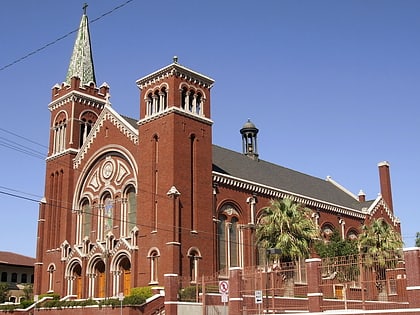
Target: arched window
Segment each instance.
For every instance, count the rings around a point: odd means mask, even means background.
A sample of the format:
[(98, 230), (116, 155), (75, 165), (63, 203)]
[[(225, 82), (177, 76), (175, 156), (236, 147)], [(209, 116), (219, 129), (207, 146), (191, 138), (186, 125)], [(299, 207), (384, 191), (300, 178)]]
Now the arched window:
[(92, 128), (95, 123), (97, 118), (96, 114), (90, 111), (88, 111), (83, 113), (80, 119), (80, 144), (79, 142), (80, 147), (83, 145), (87, 138)]
[(27, 274), (25, 273), (24, 272), (21, 276), (21, 283), (27, 283)]
[(335, 229), (334, 226), (328, 223), (324, 224), (323, 223), (321, 230), (321, 235), (325, 241), (329, 241)]
[(11, 278), (11, 282), (13, 283), (17, 283), (17, 273), (12, 273)]
[(3, 282), (7, 282), (7, 272), (4, 272), (4, 270), (1, 274), (1, 280), (0, 281)]
[(167, 109), (168, 105), (167, 100), (167, 91), (166, 87), (162, 87), (152, 92), (148, 93), (146, 99), (145, 97), (146, 107), (146, 117), (152, 115), (159, 113)]
[(55, 270), (56, 270), (54, 265), (50, 265), (48, 268), (48, 276), (49, 280), (48, 285), (48, 292), (53, 292), (54, 290), (54, 274)]
[(186, 105), (188, 101), (187, 96), (188, 91), (186, 87), (183, 87), (181, 91), (181, 107), (184, 111), (185, 110), (187, 106)]
[(197, 283), (199, 275), (199, 259), (201, 259), (201, 256), (198, 250), (194, 248), (193, 248), (188, 251), (188, 256), (190, 264), (190, 281), (193, 283)]
[(217, 235), (218, 251), (218, 267), (220, 271), (226, 271), (231, 267), (243, 266), (243, 262), (242, 259), (243, 255), (242, 232), (239, 228), (239, 213), (232, 204), (228, 204), (223, 206), (218, 215)]
[(107, 233), (112, 231), (114, 214), (114, 202), (111, 198), (111, 195), (108, 193), (106, 193), (103, 198), (103, 205), (102, 210), (103, 212), (99, 219), (99, 230), (102, 232), (99, 239), (103, 240)]
[(82, 203), (82, 239), (87, 238), (89, 239), (92, 230), (91, 225), (92, 227), (92, 210), (89, 201), (85, 198)]
[(357, 231), (356, 231), (352, 229), (350, 229), (347, 234), (347, 239), (352, 240), (356, 240), (358, 238), (358, 234)]
[(202, 116), (204, 114), (203, 111), (203, 105), (205, 97), (204, 96), (203, 92), (199, 91), (196, 90), (195, 87), (188, 87), (184, 86), (180, 91), (181, 97), (181, 109), (182, 109), (193, 114)]
[(59, 153), (65, 150), (66, 148), (65, 142), (66, 138), (66, 131), (67, 123), (66, 116), (65, 112), (62, 112), (56, 117), (55, 122), (53, 128), (54, 135), (53, 152), (55, 153)]
[(126, 224), (128, 228), (128, 231), (131, 231), (136, 225), (136, 219), (137, 205), (136, 194), (135, 190), (133, 186), (130, 186), (127, 190), (126, 194), (127, 206), (127, 217)]
[(157, 249), (154, 249), (150, 251), (148, 257), (150, 260), (150, 284), (157, 284), (158, 282), (158, 259), (160, 255)]

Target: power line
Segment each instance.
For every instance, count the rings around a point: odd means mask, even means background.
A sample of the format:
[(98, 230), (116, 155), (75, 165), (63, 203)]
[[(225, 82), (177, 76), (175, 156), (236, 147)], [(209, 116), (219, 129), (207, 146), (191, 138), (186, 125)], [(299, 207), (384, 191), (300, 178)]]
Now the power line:
[[(66, 34), (38, 48), (19, 58), (10, 63), (5, 65), (0, 68), (0, 71), (2, 71), (38, 53), (53, 45), (62, 40), (68, 37), (74, 33), (78, 32), (79, 28), (78, 28), (74, 30), (73, 30)], [(117, 10), (125, 6), (135, 0), (128, 0), (122, 4), (115, 7), (109, 11), (103, 14), (89, 22), (89, 24), (91, 24), (105, 17), (106, 16), (111, 14)]]

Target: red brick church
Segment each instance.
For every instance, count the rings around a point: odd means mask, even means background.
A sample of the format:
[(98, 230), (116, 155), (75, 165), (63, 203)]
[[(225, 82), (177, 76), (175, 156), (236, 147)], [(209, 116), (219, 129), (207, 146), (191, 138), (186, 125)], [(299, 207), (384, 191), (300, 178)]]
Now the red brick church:
[(245, 267), (259, 264), (260, 258), (254, 240), (255, 226), (261, 209), (269, 204), (270, 199), (288, 197), (313, 209), (312, 217), (321, 232), (327, 234), (336, 228), (344, 238), (356, 238), (362, 225), (377, 217), (384, 217), (386, 221), (399, 231), (400, 224), (393, 211), (389, 165), (386, 161), (379, 164), (380, 195), (374, 200), (366, 200), (363, 191), (356, 196), (330, 178), (321, 179), (265, 161), (258, 151), (258, 129), (249, 119), (242, 127), (238, 125), (238, 141), (242, 141), (243, 152), (236, 152), (213, 144), (211, 106), (222, 106), (211, 102), (211, 92), (214, 82), (210, 77), (180, 64), (176, 58), (168, 65), (135, 81), (140, 93), (140, 117), (130, 118), (118, 113), (110, 101), (108, 84), (97, 85), (92, 57), (87, 15), (83, 14), (65, 82), (54, 86), (48, 108), (51, 114), (48, 156), (46, 162), (45, 197), (40, 204), (34, 294), (54, 292), (61, 296), (74, 295), (80, 298), (116, 297), (121, 291), (126, 295), (132, 287), (147, 286), (163, 286), (164, 274), (174, 274), (186, 277), (193, 283), (202, 275), (226, 275), (230, 267)]

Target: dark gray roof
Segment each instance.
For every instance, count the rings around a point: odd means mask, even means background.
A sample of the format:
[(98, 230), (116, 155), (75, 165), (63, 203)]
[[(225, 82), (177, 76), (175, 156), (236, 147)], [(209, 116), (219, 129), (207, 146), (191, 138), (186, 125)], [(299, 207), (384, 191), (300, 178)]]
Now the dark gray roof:
[(135, 119), (124, 115), (121, 115), (121, 117), (125, 119), (133, 128), (137, 129), (138, 127), (137, 122), (139, 121)]
[(262, 160), (254, 160), (240, 153), (217, 146), (213, 144), (213, 171), (225, 174), (259, 184), (265, 185), (292, 193), (345, 207), (357, 210), (361, 210), (364, 207), (368, 206), (372, 202), (361, 203), (353, 197), (329, 181), (305, 174)]
[[(274, 164), (263, 160), (254, 160), (240, 153), (213, 144), (213, 171), (231, 176), (258, 184), (268, 186), (288, 192), (335, 205), (358, 210), (369, 207), (373, 201), (360, 202), (347, 193), (328, 181)], [(137, 120), (126, 116), (122, 116), (130, 124), (137, 129)]]

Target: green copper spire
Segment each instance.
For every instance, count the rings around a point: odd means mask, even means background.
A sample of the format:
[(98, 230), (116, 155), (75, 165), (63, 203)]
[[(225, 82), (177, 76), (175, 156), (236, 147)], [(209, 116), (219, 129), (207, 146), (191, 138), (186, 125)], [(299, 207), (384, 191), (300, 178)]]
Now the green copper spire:
[(80, 78), (81, 82), (79, 83), (82, 85), (87, 84), (92, 81), (96, 84), (92, 54), (89, 31), (88, 20), (86, 13), (87, 3), (83, 7), (84, 13), (81, 20), (77, 36), (74, 47), (69, 66), (66, 78), (66, 82), (69, 84), (72, 77), (76, 76)]

